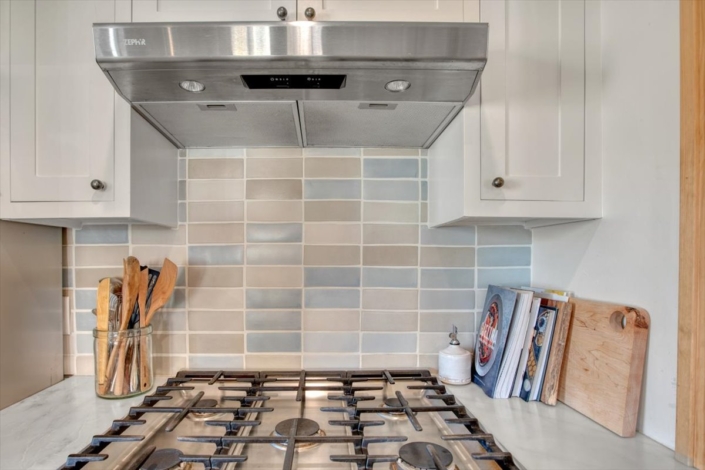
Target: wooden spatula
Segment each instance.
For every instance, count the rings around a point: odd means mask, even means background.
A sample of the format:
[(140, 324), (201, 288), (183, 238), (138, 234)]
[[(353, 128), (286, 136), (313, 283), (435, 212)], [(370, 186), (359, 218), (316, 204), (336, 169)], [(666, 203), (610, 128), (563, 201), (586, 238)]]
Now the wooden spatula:
[[(140, 280), (138, 297), (139, 313), (139, 327), (143, 328), (147, 326), (147, 318), (146, 303), (148, 291), (149, 277), (149, 269), (145, 268), (140, 273)], [(140, 368), (140, 385), (141, 391), (147, 391), (149, 387), (149, 359), (147, 353), (147, 342), (146, 337), (140, 336), (139, 366)]]
[(156, 311), (165, 305), (168, 301), (173, 291), (178, 273), (178, 270), (175, 264), (167, 258), (165, 260), (155, 286), (152, 292), (150, 305), (146, 320), (146, 324), (149, 325)]
[[(122, 296), (122, 315), (120, 323), (120, 331), (127, 330), (132, 312), (138, 295), (140, 278), (140, 264), (137, 258), (130, 256), (123, 261), (124, 266)], [(116, 348), (118, 351), (117, 363), (115, 369), (114, 394), (123, 394), (127, 340), (120, 340)], [(111, 361), (113, 356), (111, 352)]]
[(98, 384), (102, 387), (106, 381), (106, 372), (108, 356), (108, 342), (107, 335), (110, 304), (110, 278), (103, 278), (98, 285), (96, 312), (97, 320), (97, 331), (104, 332), (105, 336), (98, 336), (98, 349), (97, 366)]

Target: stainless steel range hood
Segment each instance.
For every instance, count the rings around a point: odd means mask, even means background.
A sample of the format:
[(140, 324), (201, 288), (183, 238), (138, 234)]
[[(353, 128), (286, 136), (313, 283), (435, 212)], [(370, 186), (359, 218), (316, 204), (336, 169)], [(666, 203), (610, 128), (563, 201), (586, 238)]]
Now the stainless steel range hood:
[(178, 147), (249, 147), (268, 146), (341, 147), (401, 147), (428, 148), (459, 111), (475, 90), (486, 62), (488, 25), (478, 23), (397, 23), (282, 22), (278, 23), (175, 23), (95, 24), (94, 33), (97, 61), (119, 94)]

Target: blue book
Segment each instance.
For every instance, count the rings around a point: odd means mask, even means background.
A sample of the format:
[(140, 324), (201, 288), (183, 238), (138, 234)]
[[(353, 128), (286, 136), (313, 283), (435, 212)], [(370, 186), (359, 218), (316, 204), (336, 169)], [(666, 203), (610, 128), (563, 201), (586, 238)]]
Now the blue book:
[(494, 397), (503, 355), (517, 299), (517, 292), (511, 289), (490, 285), (488, 288), (478, 336), (476, 341), (474, 363), (473, 382), (480, 386), (489, 397)]

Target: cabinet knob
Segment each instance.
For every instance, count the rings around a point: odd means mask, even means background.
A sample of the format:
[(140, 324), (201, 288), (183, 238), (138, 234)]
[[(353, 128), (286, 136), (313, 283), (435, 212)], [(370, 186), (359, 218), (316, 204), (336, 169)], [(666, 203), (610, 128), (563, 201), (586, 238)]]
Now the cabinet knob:
[(97, 191), (101, 191), (105, 189), (105, 185), (101, 180), (95, 179), (90, 182), (91, 188)]
[(501, 177), (496, 177), (492, 182), (492, 186), (496, 188), (500, 188), (504, 186), (505, 180)]
[(276, 15), (277, 13), (278, 18), (283, 21), (287, 18), (288, 14), (288, 10), (285, 7), (281, 6), (277, 9)]
[(310, 7), (309, 7), (304, 10), (304, 15), (307, 19), (308, 20), (312, 20), (315, 18), (316, 12), (314, 8)]

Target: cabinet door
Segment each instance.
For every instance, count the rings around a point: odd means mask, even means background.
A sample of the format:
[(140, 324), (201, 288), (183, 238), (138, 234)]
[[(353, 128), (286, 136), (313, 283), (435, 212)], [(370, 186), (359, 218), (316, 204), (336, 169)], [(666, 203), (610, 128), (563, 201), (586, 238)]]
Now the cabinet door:
[(281, 19), (276, 15), (279, 7), (286, 7), (288, 14), (285, 20), (293, 22), (296, 18), (296, 0), (278, 0), (274, 1), (268, 0), (133, 0), (132, 6), (133, 10), (133, 22), (175, 22), (198, 21), (276, 21)]
[(315, 12), (314, 21), (384, 21), (459, 22), (463, 21), (463, 7), (467, 0), (381, 0), (377, 1), (357, 0), (298, 0), (298, 21), (306, 21), (305, 12), (307, 8), (313, 8)]
[[(105, 0), (97, 1), (15, 0), (10, 3), (10, 192), (12, 201), (104, 201), (113, 199), (114, 153), (114, 91), (95, 61), (92, 30), (92, 23), (115, 21), (115, 2)], [(93, 179), (101, 180), (107, 188), (97, 192), (90, 186)]]
[[(480, 138), (481, 164), (481, 197), (485, 200), (581, 201), (584, 197), (585, 119), (585, 0), (482, 0), (480, 6), (480, 21), (490, 23), (488, 62), (481, 80)], [(499, 188), (492, 186), (492, 180), (503, 177), (504, 185)]]

